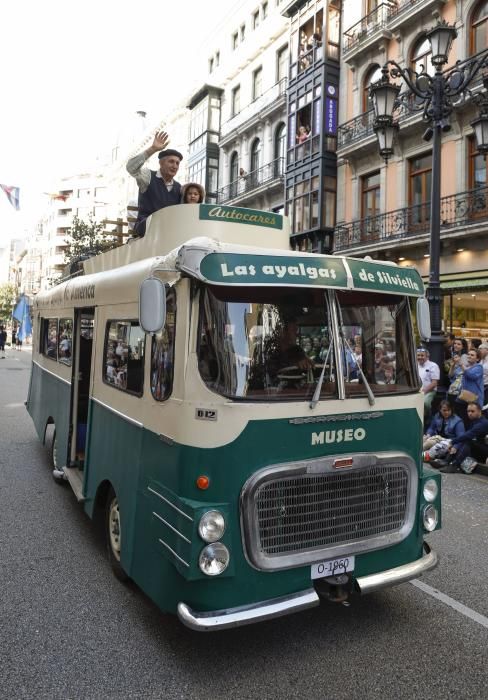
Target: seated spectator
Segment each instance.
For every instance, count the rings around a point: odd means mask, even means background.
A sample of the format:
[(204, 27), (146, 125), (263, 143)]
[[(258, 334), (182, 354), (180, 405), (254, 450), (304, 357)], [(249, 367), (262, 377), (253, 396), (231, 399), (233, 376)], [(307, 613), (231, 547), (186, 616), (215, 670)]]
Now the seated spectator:
[(202, 185), (198, 183), (191, 182), (182, 186), (181, 203), (203, 203), (205, 199), (205, 191)]
[(423, 451), (429, 450), (435, 444), (443, 440), (454, 440), (465, 432), (464, 424), (460, 417), (453, 413), (452, 407), (448, 401), (444, 400), (440, 404), (438, 413), (436, 413), (431, 422), (424, 435), (423, 444)]
[(488, 456), (488, 447), (483, 440), (488, 434), (488, 420), (482, 416), (481, 408), (476, 402), (469, 402), (467, 408), (467, 414), (469, 422), (469, 428), (462, 434), (453, 439), (451, 447), (449, 449), (447, 465), (440, 470), (445, 473), (454, 473), (460, 468), (462, 463), (467, 457), (471, 457), (473, 452), (477, 455), (483, 454), (485, 457)]

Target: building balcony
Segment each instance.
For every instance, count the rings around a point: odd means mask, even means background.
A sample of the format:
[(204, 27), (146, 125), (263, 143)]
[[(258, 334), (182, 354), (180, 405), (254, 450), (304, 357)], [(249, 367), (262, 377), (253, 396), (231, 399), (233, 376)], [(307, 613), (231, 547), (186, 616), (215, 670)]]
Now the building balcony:
[[(430, 202), (419, 205), (414, 205), (375, 216), (368, 217), (336, 226), (334, 234), (334, 252), (338, 254), (356, 255), (428, 243), (430, 235)], [(486, 229), (488, 218), (488, 187), (486, 186), (441, 198), (441, 236), (442, 240), (453, 239), (458, 241), (460, 236), (467, 237), (486, 234)]]
[(275, 187), (284, 187), (285, 160), (282, 156), (256, 170), (249, 172), (246, 176), (241, 177), (217, 191), (217, 204), (227, 204), (231, 202), (236, 206), (241, 205), (247, 200), (258, 195), (263, 191), (268, 191)]
[(219, 145), (224, 146), (231, 141), (244, 132), (257, 121), (264, 119), (279, 109), (283, 108), (286, 104), (286, 99), (287, 79), (283, 78), (282, 80), (263, 93), (249, 104), (244, 107), (236, 114), (221, 125), (221, 135)]
[(367, 51), (379, 41), (391, 39), (394, 32), (398, 32), (407, 22), (410, 26), (420, 15), (429, 13), (447, 0), (391, 0), (380, 4), (371, 12), (362, 18), (344, 32), (343, 57), (348, 63), (354, 63)]

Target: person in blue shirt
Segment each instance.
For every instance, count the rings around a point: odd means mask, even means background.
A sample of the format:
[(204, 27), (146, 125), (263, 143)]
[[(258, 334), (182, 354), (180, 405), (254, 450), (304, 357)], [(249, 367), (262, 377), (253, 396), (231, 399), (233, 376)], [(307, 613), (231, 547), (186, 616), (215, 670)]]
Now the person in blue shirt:
[(423, 451), (430, 449), (434, 444), (442, 439), (454, 440), (465, 432), (464, 423), (458, 415), (454, 414), (451, 405), (447, 400), (443, 400), (440, 404), (438, 413), (436, 413), (426, 431), (424, 436)]
[[(461, 384), (461, 391), (455, 401), (455, 411), (463, 420), (465, 427), (468, 428), (469, 424), (469, 419), (467, 415), (468, 400), (472, 400), (478, 403), (482, 407), (484, 398), (483, 368), (480, 363), (481, 357), (481, 353), (476, 349), (470, 349), (467, 354), (467, 365), (463, 372)], [(464, 390), (473, 394), (476, 398), (470, 397), (467, 401), (461, 397)]]
[(454, 439), (448, 453), (448, 464), (439, 471), (446, 473), (455, 473), (458, 469), (465, 458), (471, 456), (472, 450), (479, 453), (488, 452), (488, 447), (484, 444), (484, 439), (488, 434), (488, 421), (482, 414), (480, 405), (474, 401), (467, 404), (467, 414), (469, 422), (469, 428), (461, 435)]

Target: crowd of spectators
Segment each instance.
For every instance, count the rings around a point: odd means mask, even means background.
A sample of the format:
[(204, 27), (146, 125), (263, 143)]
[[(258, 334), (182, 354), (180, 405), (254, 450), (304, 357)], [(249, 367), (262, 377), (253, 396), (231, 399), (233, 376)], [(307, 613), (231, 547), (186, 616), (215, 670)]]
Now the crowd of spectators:
[[(470, 339), (458, 338), (451, 334), (447, 336), (445, 344), (444, 363), (442, 368), (430, 360), (428, 351), (424, 348), (419, 348), (417, 352), (418, 366), (424, 397), (424, 422), (427, 427), (424, 436), (424, 460), (429, 461), (446, 473), (453, 473), (459, 470), (469, 474), (477, 466), (478, 462), (488, 463), (488, 420), (483, 414), (488, 402), (488, 344), (480, 339)], [(444, 394), (445, 398), (436, 409), (432, 411), (436, 399)]]

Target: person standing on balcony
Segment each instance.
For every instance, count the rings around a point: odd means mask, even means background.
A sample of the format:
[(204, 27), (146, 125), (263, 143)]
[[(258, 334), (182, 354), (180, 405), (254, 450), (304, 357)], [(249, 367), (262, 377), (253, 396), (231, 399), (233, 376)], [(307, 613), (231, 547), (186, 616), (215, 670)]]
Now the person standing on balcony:
[[(146, 224), (146, 219), (152, 214), (160, 209), (181, 203), (181, 185), (174, 178), (178, 171), (180, 163), (183, 158), (182, 154), (176, 150), (166, 148), (169, 143), (169, 138), (167, 132), (161, 131), (155, 134), (152, 145), (140, 154), (129, 159), (126, 167), (128, 172), (135, 178), (139, 188), (138, 209), (137, 220), (134, 227), (135, 234), (140, 237), (145, 236)], [(152, 155), (159, 151), (159, 171), (151, 170), (143, 165)]]

